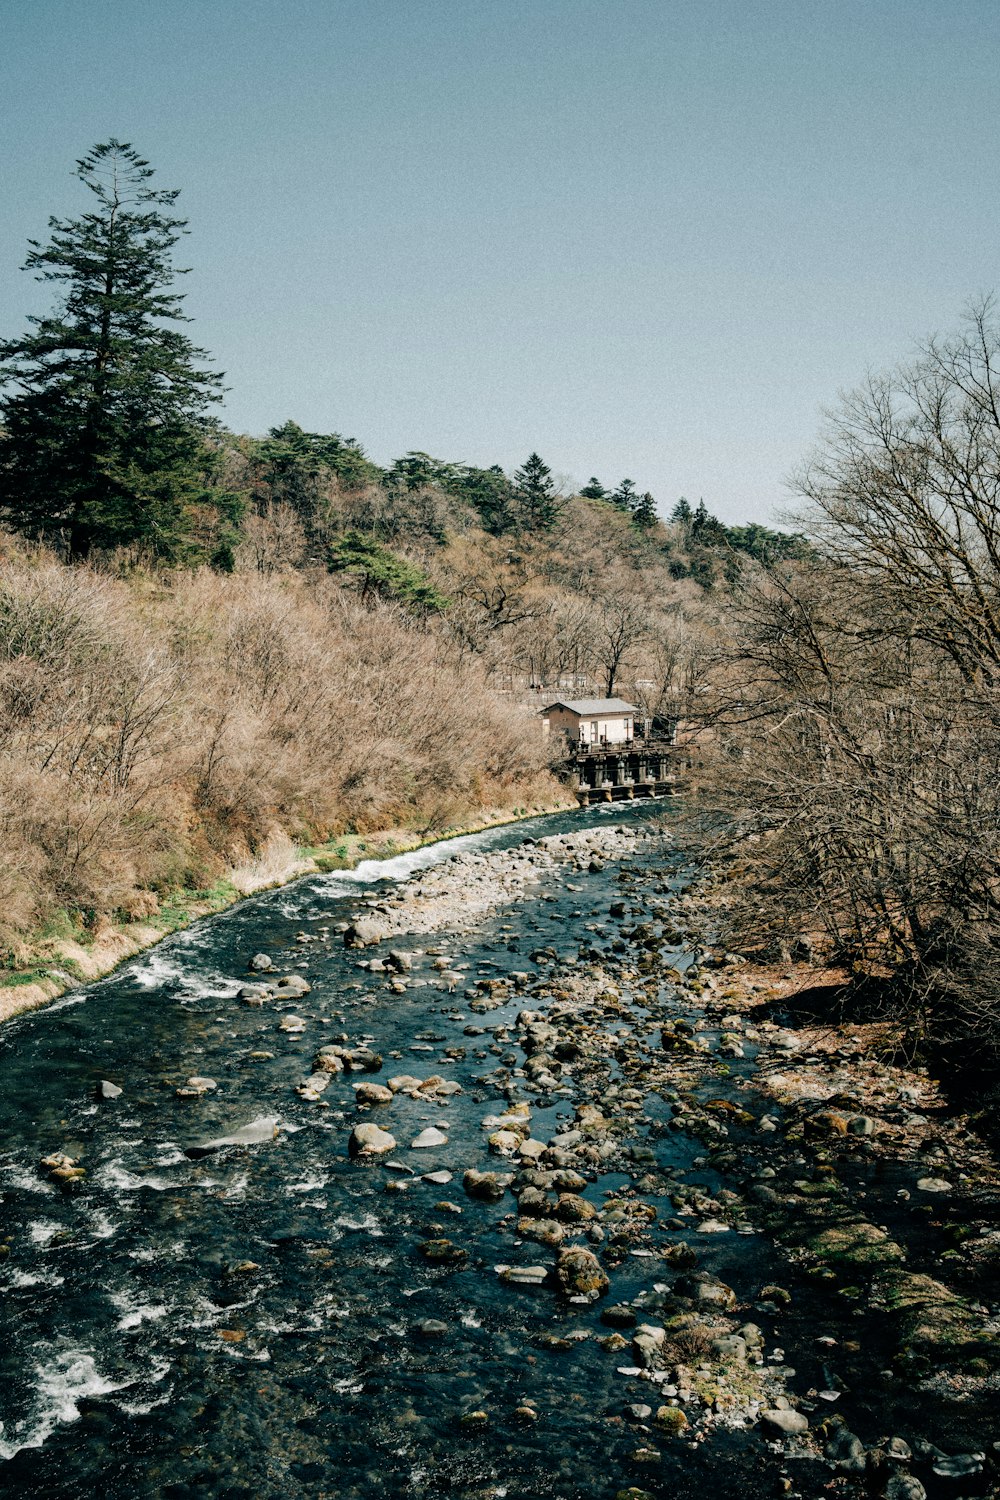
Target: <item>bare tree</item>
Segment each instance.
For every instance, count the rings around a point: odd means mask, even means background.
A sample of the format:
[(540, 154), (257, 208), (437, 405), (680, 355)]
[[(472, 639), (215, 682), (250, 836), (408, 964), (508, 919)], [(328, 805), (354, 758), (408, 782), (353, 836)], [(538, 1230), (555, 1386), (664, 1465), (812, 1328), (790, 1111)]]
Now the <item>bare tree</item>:
[(626, 576), (615, 580), (602, 592), (594, 612), (593, 651), (595, 660), (603, 670), (606, 696), (612, 698), (621, 671), (637, 647), (647, 641), (650, 635), (650, 601), (640, 589), (638, 581)]
[(823, 933), (833, 954), (859, 973), (880, 978), (907, 1021), (1000, 1064), (1000, 442), (1000, 340), (988, 302), (974, 309), (960, 335), (930, 341), (910, 364), (887, 376), (872, 377), (830, 417), (823, 445), (799, 478), (815, 560), (743, 570), (724, 648), (715, 663), (711, 713), (718, 750), (709, 798), (730, 818), (722, 843), (741, 882), (740, 924), (747, 939)]

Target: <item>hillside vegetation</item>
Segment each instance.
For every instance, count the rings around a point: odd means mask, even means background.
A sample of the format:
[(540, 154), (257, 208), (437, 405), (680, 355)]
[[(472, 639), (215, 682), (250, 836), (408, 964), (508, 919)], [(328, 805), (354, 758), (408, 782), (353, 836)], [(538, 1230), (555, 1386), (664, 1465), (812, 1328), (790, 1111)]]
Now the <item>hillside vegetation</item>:
[(1000, 1074), (1000, 702), (1000, 332), (987, 302), (955, 338), (931, 340), (914, 361), (844, 399), (801, 482), (801, 534), (723, 525), (704, 505), (677, 500), (667, 518), (631, 478), (560, 485), (537, 451), (512, 471), (414, 450), (382, 466), (355, 439), (282, 421), (262, 437), (229, 433), (210, 413), (222, 390), (206, 354), (187, 339), (170, 255), (185, 226), (133, 147), (109, 140), (77, 164), (91, 212), (51, 223), (50, 243), (32, 242), (26, 266), (64, 295), (0, 351), (0, 516), (8, 528), (0, 577), (0, 808), (6, 857), (0, 890), (0, 944), (16, 970), (45, 930), (93, 933), (110, 921), (141, 921), (182, 891), (200, 892), (277, 838), (311, 844), (340, 835), (400, 826), (428, 833), (557, 795), (536, 710), (547, 697), (626, 695), (658, 727), (697, 741), (705, 856), (728, 877), (735, 947), (807, 952), (838, 965), (900, 1023), (901, 1045), (942, 1044)]
[(492, 695), (476, 662), (444, 649), (441, 639), (390, 602), (368, 604), (325, 574), (115, 574), (87, 565), (70, 566), (8, 543), (0, 570), (0, 812), (4, 850), (0, 910), (7, 961), (17, 967), (26, 939), (53, 926), (95, 932), (109, 919), (142, 919), (179, 888), (201, 890), (280, 832), (307, 844), (344, 832), (391, 828), (441, 830), (488, 808), (518, 805), (550, 791), (536, 724)]
[[(537, 712), (545, 694), (623, 693), (653, 713), (676, 717), (703, 675), (713, 598), (676, 568), (685, 551), (683, 527), (639, 526), (608, 501), (565, 496), (546, 530), (496, 535), (483, 529), (477, 509), (432, 479), (402, 490), (367, 472), (356, 489), (322, 465), (309, 475), (309, 508), (268, 477), (253, 475), (255, 502), (246, 508), (228, 567), (163, 565), (135, 548), (93, 549), (85, 562), (7, 532), (0, 555), (0, 804), (5, 856), (0, 899), (0, 941), (13, 972), (29, 962), (39, 935), (71, 933), (84, 940), (115, 922), (144, 921), (181, 892), (200, 893), (277, 837), (312, 846), (346, 834), (403, 828), (428, 835), (470, 822), (492, 809), (534, 806), (558, 797)], [(226, 463), (248, 477), (257, 443), (229, 440)]]

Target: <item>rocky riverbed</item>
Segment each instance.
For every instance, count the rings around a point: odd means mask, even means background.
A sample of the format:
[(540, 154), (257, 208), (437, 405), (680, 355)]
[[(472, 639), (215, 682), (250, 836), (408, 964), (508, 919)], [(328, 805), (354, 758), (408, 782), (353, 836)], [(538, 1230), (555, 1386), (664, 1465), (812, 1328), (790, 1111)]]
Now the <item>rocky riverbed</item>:
[(533, 829), (466, 840), (453, 857), (364, 886), (333, 876), (247, 903), (79, 997), (87, 1003), (22, 1019), (0, 1052), (7, 1087), (0, 1175), (7, 1214), (0, 1473), (24, 1494), (284, 1496), (693, 1497), (711, 1483), (725, 1495), (877, 1493), (900, 1500), (994, 1494), (999, 1465), (1000, 1219), (995, 1162), (928, 1073), (885, 1062), (876, 1028), (803, 1025), (796, 996), (815, 979), (802, 965), (758, 969), (712, 946), (712, 901), (691, 882), (662, 810), (613, 808), (546, 820)]

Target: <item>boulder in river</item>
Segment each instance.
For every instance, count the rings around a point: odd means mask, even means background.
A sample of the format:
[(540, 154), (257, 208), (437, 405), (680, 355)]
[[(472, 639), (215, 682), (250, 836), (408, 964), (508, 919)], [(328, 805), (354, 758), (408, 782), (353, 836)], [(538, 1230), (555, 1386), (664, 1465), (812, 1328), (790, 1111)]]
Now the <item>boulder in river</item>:
[(277, 998), (288, 997), (301, 998), (311, 993), (311, 985), (300, 975), (286, 975), (277, 980), (274, 986), (275, 994)]
[(270, 956), (265, 953), (257, 953), (250, 961), (249, 968), (254, 972), (269, 972), (273, 967), (273, 962)]
[(294, 1014), (290, 1014), (282, 1018), (278, 1028), (285, 1032), (296, 1035), (301, 1034), (306, 1028), (307, 1023), (305, 1019)]
[(355, 1085), (355, 1100), (360, 1105), (383, 1105), (391, 1103), (394, 1096), (392, 1090), (382, 1085), (370, 1082), (363, 1082)]
[(349, 1144), (349, 1152), (352, 1157), (361, 1157), (380, 1156), (396, 1148), (396, 1142), (393, 1136), (376, 1125), (366, 1123), (355, 1126), (351, 1133)]
[(501, 1280), (510, 1285), (521, 1285), (540, 1286), (548, 1279), (548, 1272), (546, 1267), (538, 1265), (503, 1265), (495, 1267)]
[(97, 1097), (102, 1100), (110, 1100), (120, 1097), (123, 1092), (121, 1087), (107, 1080), (101, 1080), (97, 1086)]
[(489, 1202), (499, 1202), (504, 1196), (513, 1179), (510, 1175), (506, 1175), (493, 1172), (484, 1172), (470, 1169), (465, 1172), (463, 1179), (463, 1187), (468, 1196), (478, 1200)]
[(201, 1097), (205, 1094), (216, 1090), (218, 1086), (216, 1080), (203, 1076), (192, 1076), (187, 1079), (184, 1085), (175, 1090), (176, 1096), (180, 1098), (196, 1098)]
[(243, 1005), (253, 1008), (261, 1007), (272, 998), (273, 994), (271, 987), (265, 984), (248, 984), (241, 987), (238, 992), (237, 997)]
[(77, 1159), (62, 1152), (56, 1152), (42, 1159), (40, 1165), (51, 1179), (66, 1188), (75, 1187), (86, 1175), (86, 1169), (79, 1166)]
[(594, 1254), (586, 1249), (573, 1247), (560, 1252), (556, 1265), (555, 1274), (560, 1287), (567, 1296), (580, 1295), (594, 1297), (606, 1295), (609, 1289), (609, 1279)]
[(522, 1139), (521, 1135), (509, 1130), (504, 1129), (493, 1132), (488, 1138), (489, 1149), (496, 1154), (511, 1156), (520, 1149)]
[(439, 1238), (422, 1242), (418, 1247), (420, 1252), (428, 1263), (436, 1265), (447, 1265), (456, 1266), (465, 1263), (468, 1259), (468, 1251), (446, 1238)]
[(315, 1070), (333, 1074), (338, 1074), (344, 1072), (344, 1064), (340, 1048), (325, 1047), (320, 1049), (314, 1059), (313, 1066)]
[(348, 925), (343, 935), (345, 948), (362, 948), (380, 943), (387, 935), (385, 928), (378, 922), (369, 918), (359, 918)]

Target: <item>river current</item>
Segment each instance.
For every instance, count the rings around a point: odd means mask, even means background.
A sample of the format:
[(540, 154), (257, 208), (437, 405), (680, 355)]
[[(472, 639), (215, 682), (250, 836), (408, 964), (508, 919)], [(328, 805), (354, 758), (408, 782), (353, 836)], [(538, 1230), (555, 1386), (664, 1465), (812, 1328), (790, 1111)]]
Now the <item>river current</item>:
[[(458, 851), (513, 849), (527, 837), (616, 825), (654, 828), (664, 805), (589, 809), (483, 833), (259, 895), (170, 939), (107, 978), (11, 1022), (0, 1035), (0, 1240), (0, 1493), (22, 1496), (190, 1497), (265, 1500), (302, 1496), (610, 1499), (631, 1485), (653, 1495), (774, 1494), (775, 1469), (758, 1434), (720, 1431), (708, 1444), (675, 1444), (652, 1469), (635, 1461), (636, 1437), (624, 1412), (637, 1393), (600, 1346), (600, 1307), (558, 1301), (549, 1287), (504, 1285), (495, 1268), (513, 1257), (505, 1208), (463, 1194), (463, 1171), (496, 1169), (480, 1122), (510, 1102), (495, 1080), (504, 1075), (532, 1106), (532, 1134), (545, 1139), (574, 1113), (566, 1097), (538, 1097), (504, 1031), (526, 1002), (515, 995), (485, 1016), (470, 1010), (466, 988), (482, 978), (545, 968), (529, 956), (542, 946), (568, 965), (614, 941), (607, 913), (622, 890), (614, 860), (581, 876), (549, 870), (519, 899), (460, 932), (398, 938), (391, 946), (422, 954), (399, 994), (335, 933), (365, 894), (387, 892)], [(400, 1142), (391, 1166), (350, 1160), (347, 1139), (357, 1118), (350, 1074), (335, 1078), (322, 1103), (295, 1094), (319, 1045), (339, 1038), (385, 1055), (383, 1072), (443, 1072), (463, 1090), (442, 1099), (399, 1096), (379, 1118)], [(258, 951), (272, 955), (278, 972), (306, 975), (313, 992), (301, 1000), (248, 1009), (235, 998)], [(728, 1235), (724, 1272), (751, 1295), (768, 1276), (763, 1243)], [(271, 1115), (281, 1121), (274, 1140), (190, 1159), (188, 1148)], [(683, 862), (668, 838), (643, 840), (644, 860), (664, 893), (683, 885)], [(642, 1250), (615, 1269), (612, 1301), (631, 1298), (656, 1279)], [(650, 1133), (660, 1163), (686, 1170), (702, 1147), (679, 1131)], [(68, 1193), (39, 1170), (39, 1159), (61, 1150), (87, 1168), (80, 1189)], [(443, 1234), (469, 1255), (458, 1268), (428, 1263), (418, 1245)], [(446, 952), (464, 987), (443, 986), (426, 950)], [(448, 1123), (445, 1143), (416, 1153), (408, 1144), (422, 1129)], [(175, 1093), (190, 1075), (210, 1076), (218, 1087), (194, 1100)], [(583, 1194), (597, 1203), (622, 1177), (597, 1172)], [(279, 1029), (291, 1010), (307, 1022), (301, 1035)], [(98, 1099), (101, 1079), (122, 1088), (118, 1098)], [(547, 1252), (532, 1244), (521, 1259), (544, 1262)]]

